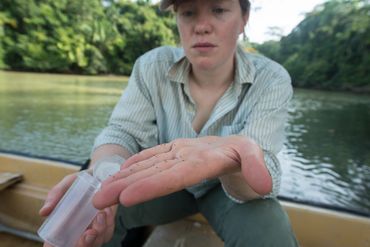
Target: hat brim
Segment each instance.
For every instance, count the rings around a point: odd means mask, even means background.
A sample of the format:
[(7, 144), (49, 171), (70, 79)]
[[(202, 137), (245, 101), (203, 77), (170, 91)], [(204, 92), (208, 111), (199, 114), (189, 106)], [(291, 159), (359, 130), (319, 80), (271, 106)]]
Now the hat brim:
[(163, 0), (161, 1), (159, 6), (160, 10), (166, 10), (173, 4), (174, 0)]

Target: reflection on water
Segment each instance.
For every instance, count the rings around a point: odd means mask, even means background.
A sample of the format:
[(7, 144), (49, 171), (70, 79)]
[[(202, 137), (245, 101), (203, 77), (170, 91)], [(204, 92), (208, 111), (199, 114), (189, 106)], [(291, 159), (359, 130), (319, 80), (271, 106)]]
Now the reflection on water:
[(308, 200), (363, 211), (370, 213), (370, 100), (369, 96), (340, 93), (322, 92), (308, 90), (297, 90), (289, 111), (289, 121), (287, 127), (287, 138), (284, 149), (279, 156), (282, 163), (284, 173), (281, 194), (288, 197), (292, 197), (303, 200)]
[(25, 73), (8, 73), (0, 72), (0, 149), (14, 150), (40, 156), (44, 156), (68, 160), (83, 163), (89, 156), (94, 139), (106, 122), (127, 81), (126, 77), (101, 77), (45, 75)]
[[(307, 90), (296, 90), (295, 97), (289, 109), (289, 120), (287, 126), (287, 139), (283, 150), (279, 155), (284, 173), (282, 184), (281, 195), (294, 198), (319, 202), (370, 213), (370, 97), (350, 94), (323, 92)], [(0, 149), (19, 151), (35, 155), (57, 158), (83, 163), (89, 155), (94, 139), (106, 122), (127, 81), (126, 77), (97, 77), (46, 75), (23, 73), (10, 73), (0, 72)]]

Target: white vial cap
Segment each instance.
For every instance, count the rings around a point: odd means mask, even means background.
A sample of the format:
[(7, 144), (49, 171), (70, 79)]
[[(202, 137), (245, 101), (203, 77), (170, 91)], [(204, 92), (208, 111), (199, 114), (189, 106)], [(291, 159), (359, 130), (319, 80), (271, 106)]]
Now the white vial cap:
[(115, 155), (116, 156), (107, 157), (101, 160), (96, 163), (93, 169), (93, 176), (102, 182), (103, 181), (105, 180), (110, 176), (120, 171), (121, 166), (124, 162), (125, 161), (122, 157)]

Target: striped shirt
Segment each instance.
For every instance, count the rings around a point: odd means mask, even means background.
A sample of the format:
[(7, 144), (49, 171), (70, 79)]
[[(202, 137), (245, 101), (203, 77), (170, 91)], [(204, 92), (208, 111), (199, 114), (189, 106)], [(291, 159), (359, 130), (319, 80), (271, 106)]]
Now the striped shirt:
[[(284, 138), (284, 127), (286, 119), (287, 107), (293, 92), (289, 75), (282, 66), (262, 56), (244, 52), (239, 46), (236, 53), (236, 64), (233, 82), (216, 104), (209, 118), (199, 133), (195, 132), (192, 126), (192, 121), (196, 113), (196, 106), (190, 94), (188, 79), (190, 68), (190, 64), (182, 48), (160, 47), (146, 53), (136, 61), (128, 85), (114, 109), (110, 119), (108, 125), (95, 140), (94, 148), (106, 144), (117, 144), (125, 148), (133, 154), (145, 149), (159, 144), (166, 143), (178, 138), (193, 138), (212, 135), (217, 136), (242, 135), (247, 136), (257, 142), (263, 150), (265, 162), (273, 181), (273, 190), (267, 197), (276, 196), (280, 187), (281, 173), (280, 165), (276, 156), (282, 147)], [(220, 181), (217, 179), (202, 182), (187, 189), (196, 197), (200, 197)]]

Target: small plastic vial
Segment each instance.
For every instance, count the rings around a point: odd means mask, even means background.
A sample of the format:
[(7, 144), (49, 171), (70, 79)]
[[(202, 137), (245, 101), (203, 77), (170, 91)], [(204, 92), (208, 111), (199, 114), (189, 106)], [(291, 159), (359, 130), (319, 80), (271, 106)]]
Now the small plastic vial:
[(119, 171), (124, 161), (122, 157), (116, 155), (105, 158), (97, 162), (94, 168), (92, 176), (88, 171), (81, 171), (72, 185), (59, 202), (48, 218), (47, 218), (38, 231), (39, 236), (48, 243), (56, 247), (71, 247), (75, 246), (82, 235), (97, 214), (99, 210), (94, 207), (92, 203), (92, 200), (96, 192), (100, 189), (101, 183), (103, 181), (108, 177)]

